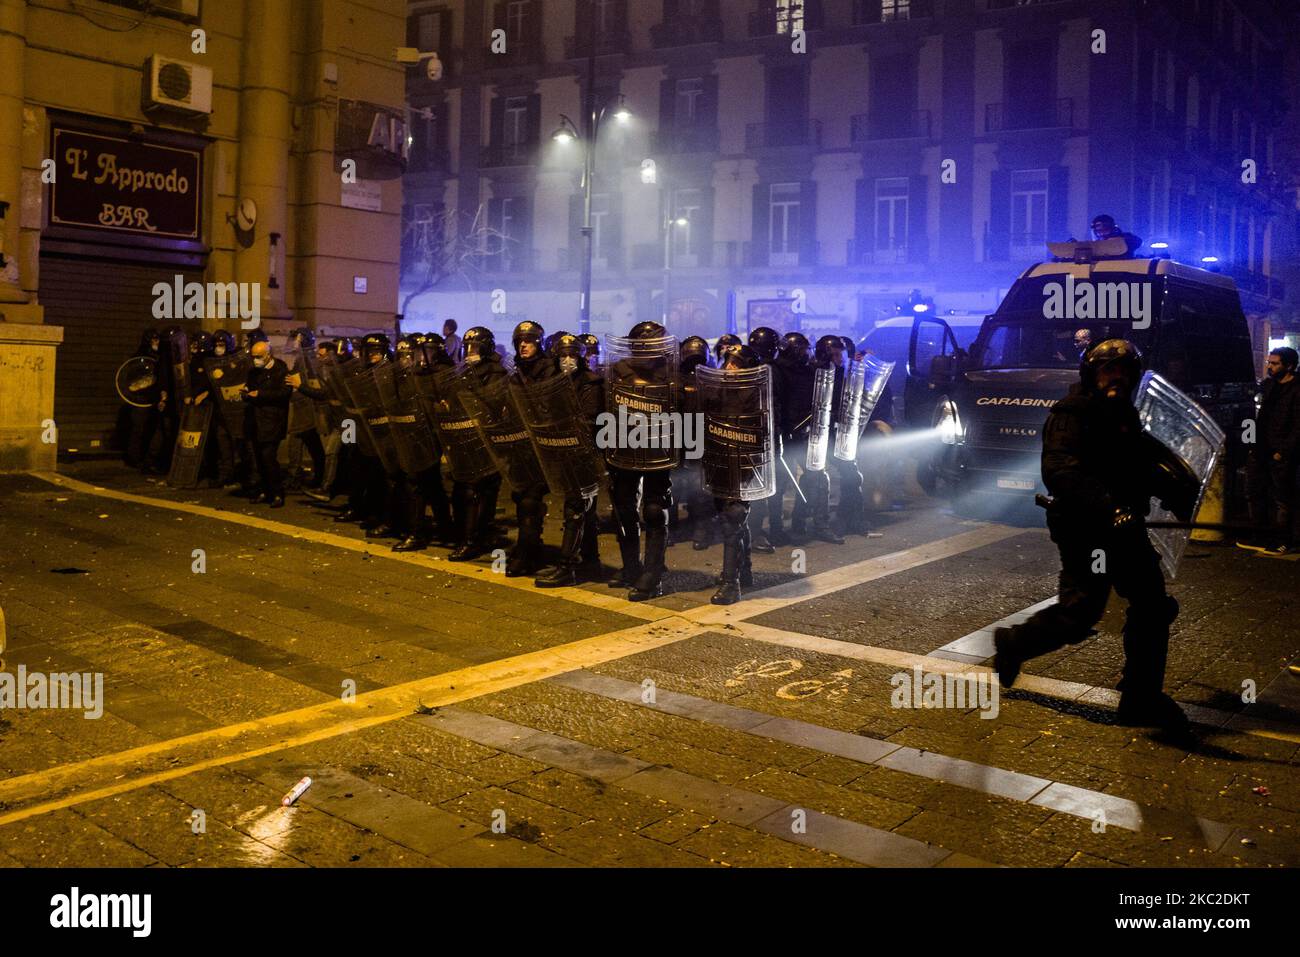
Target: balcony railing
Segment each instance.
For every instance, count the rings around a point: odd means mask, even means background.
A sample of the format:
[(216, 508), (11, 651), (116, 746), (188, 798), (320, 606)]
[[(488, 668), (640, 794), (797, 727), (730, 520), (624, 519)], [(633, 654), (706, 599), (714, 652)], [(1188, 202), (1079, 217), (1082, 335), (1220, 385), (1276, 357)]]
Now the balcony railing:
[(851, 238), (847, 243), (847, 262), (850, 266), (859, 265), (891, 265), (904, 264), (912, 261), (905, 239), (903, 244), (880, 248), (876, 247), (874, 241), (859, 243)]
[(820, 149), (822, 142), (822, 129), (820, 120), (814, 120), (797, 124), (792, 123), (772, 124), (765, 123), (747, 124), (746, 128), (745, 145), (746, 149), (797, 147)]
[(1047, 106), (1032, 108), (1005, 104), (1001, 102), (986, 104), (985, 119), (985, 132), (1062, 128), (1073, 129), (1073, 98), (1062, 98)]
[(494, 144), (484, 147), (482, 155), (482, 167), (489, 168), (531, 165), (537, 161), (538, 146), (534, 143), (525, 143), (521, 144)]
[(652, 46), (657, 49), (713, 42), (721, 42), (723, 38), (722, 24), (720, 20), (706, 19), (698, 17), (685, 17), (654, 25), (650, 29)]
[(852, 23), (856, 25), (903, 21), (933, 16), (933, 0), (854, 0), (852, 11)]
[(720, 137), (718, 128), (698, 127), (671, 127), (654, 131), (652, 139), (652, 147), (655, 152), (665, 153), (716, 152), (719, 148)]
[[(619, 33), (601, 33), (595, 39), (595, 55), (600, 56), (627, 53), (631, 51), (631, 40), (630, 33), (624, 31)], [(590, 40), (586, 35), (564, 37), (564, 54), (566, 60), (585, 58), (589, 55)]]
[(872, 141), (913, 138), (926, 139), (931, 138), (931, 113), (927, 110), (905, 112), (887, 113), (877, 116), (870, 114), (857, 114), (851, 117), (851, 144), (856, 147)]

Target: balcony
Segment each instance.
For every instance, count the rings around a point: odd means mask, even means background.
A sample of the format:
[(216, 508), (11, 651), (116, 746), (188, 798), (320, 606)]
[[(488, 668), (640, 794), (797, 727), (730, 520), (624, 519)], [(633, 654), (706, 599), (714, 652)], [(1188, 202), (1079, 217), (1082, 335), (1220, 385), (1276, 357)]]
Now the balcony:
[(720, 137), (718, 128), (696, 127), (671, 127), (654, 131), (652, 137), (652, 152), (668, 154), (700, 152), (718, 152)]
[(1012, 104), (1008, 105), (1001, 102), (986, 104), (985, 117), (985, 133), (1045, 129), (1070, 129), (1074, 127), (1072, 98), (1060, 98), (1052, 105), (1025, 108)]
[(822, 144), (822, 129), (820, 120), (814, 120), (802, 123), (782, 123), (778, 124), (760, 123), (746, 125), (745, 146), (746, 150), (769, 148), (782, 148), (795, 147), (820, 149)]
[(854, 239), (847, 240), (847, 264), (851, 266), (888, 265), (906, 264), (912, 261), (905, 239), (901, 245), (896, 242), (893, 246), (877, 248), (873, 242), (859, 243)]
[(706, 19), (698, 17), (687, 17), (651, 26), (651, 44), (655, 49), (659, 49), (705, 43), (721, 42), (723, 38), (722, 24), (720, 20)]
[(875, 116), (868, 114), (857, 114), (851, 117), (850, 137), (852, 146), (860, 147), (867, 143), (877, 141), (907, 139), (930, 139), (932, 134), (930, 110), (902, 111)]
[(538, 145), (534, 143), (523, 143), (521, 144), (494, 144), (484, 147), (481, 160), (482, 167), (489, 168), (514, 167), (532, 165), (537, 161)]
[(852, 24), (857, 25), (904, 21), (933, 16), (933, 0), (854, 0), (852, 11)]
[[(630, 33), (625, 31), (618, 33), (602, 33), (595, 38), (595, 56), (603, 56), (629, 53), (632, 47)], [(569, 36), (564, 38), (564, 57), (568, 60), (587, 58), (590, 41), (587, 36)]]

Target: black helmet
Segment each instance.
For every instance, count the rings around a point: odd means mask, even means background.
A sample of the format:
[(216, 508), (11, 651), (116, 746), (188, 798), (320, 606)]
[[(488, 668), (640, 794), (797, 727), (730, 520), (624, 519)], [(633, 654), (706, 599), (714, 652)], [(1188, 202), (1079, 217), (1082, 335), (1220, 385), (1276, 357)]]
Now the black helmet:
[(806, 364), (809, 360), (810, 344), (807, 338), (800, 332), (787, 332), (783, 337), (779, 356), (785, 362), (800, 365)]
[(762, 358), (753, 346), (736, 344), (727, 347), (721, 358), (721, 364), (724, 369), (748, 369), (755, 368), (763, 364)]
[(599, 337), (592, 333), (580, 333), (578, 337), (582, 342), (586, 349), (586, 356), (593, 357), (599, 355), (600, 349), (600, 342)]
[(245, 338), (246, 345), (250, 350), (253, 344), (260, 342), (267, 342), (268, 338), (267, 333), (259, 327), (247, 331)]
[(210, 354), (212, 339), (211, 335), (207, 332), (199, 331), (192, 336), (189, 341), (190, 352), (193, 354), (204, 355)]
[(633, 339), (653, 339), (666, 337), (666, 328), (658, 322), (646, 320), (638, 323), (632, 327), (628, 334), (628, 338)]
[(426, 363), (430, 365), (441, 364), (448, 358), (443, 337), (435, 332), (427, 332), (417, 336)]
[(467, 358), (472, 355), (482, 358), (487, 358), (495, 353), (496, 345), (494, 335), (490, 329), (480, 326), (475, 326), (466, 331), (462, 338), (463, 355)]
[(544, 328), (539, 324), (528, 319), (519, 323), (513, 331), (512, 342), (514, 349), (517, 355), (521, 343), (527, 341), (535, 342), (541, 348), (545, 337)]
[(817, 364), (823, 366), (838, 364), (842, 364), (842, 357), (837, 360), (837, 356), (843, 349), (843, 344), (839, 336), (828, 334), (822, 336), (817, 340), (814, 351), (814, 357)]
[(391, 359), (393, 354), (391, 344), (387, 335), (383, 333), (370, 333), (365, 336), (363, 342), (363, 351), (367, 362), (375, 362), (381, 359)]
[(212, 333), (210, 347), (214, 356), (216, 353), (216, 348), (219, 343), (223, 346), (225, 355), (230, 355), (234, 353), (236, 348), (233, 335), (228, 330), (218, 330)]
[(577, 360), (578, 369), (584, 369), (588, 368), (586, 360), (587, 348), (583, 338), (567, 332), (558, 333), (553, 343), (554, 356), (557, 361), (566, 358), (573, 358)]
[(764, 362), (771, 362), (775, 359), (780, 343), (780, 336), (774, 329), (764, 326), (760, 326), (751, 331), (748, 338), (748, 344), (760, 358)]
[(1143, 355), (1135, 344), (1127, 340), (1114, 338), (1102, 341), (1090, 347), (1084, 356), (1080, 366), (1080, 380), (1088, 390), (1095, 388), (1099, 374), (1103, 368), (1114, 365), (1121, 368), (1131, 389), (1137, 386), (1145, 364)]
[(720, 365), (724, 350), (731, 346), (743, 344), (743, 341), (735, 334), (728, 333), (721, 335), (714, 345), (714, 353)]
[(330, 351), (337, 359), (342, 360), (352, 359), (354, 352), (354, 345), (351, 339), (345, 337), (341, 337), (329, 343), (328, 347)]
[(707, 340), (699, 336), (692, 335), (688, 337), (681, 342), (679, 350), (680, 354), (680, 366), (683, 372), (688, 372), (698, 365), (709, 365), (710, 352)]
[(423, 361), (423, 336), (417, 333), (400, 336), (395, 349), (395, 355), (398, 360), (407, 363)]
[(295, 339), (300, 340), (300, 346), (307, 348), (312, 348), (315, 344), (315, 336), (313, 330), (308, 327), (304, 326), (292, 330), (289, 335), (289, 339), (291, 342)]
[(856, 347), (851, 337), (847, 336), (841, 336), (840, 339), (843, 346), (845, 356), (851, 358), (856, 357)]

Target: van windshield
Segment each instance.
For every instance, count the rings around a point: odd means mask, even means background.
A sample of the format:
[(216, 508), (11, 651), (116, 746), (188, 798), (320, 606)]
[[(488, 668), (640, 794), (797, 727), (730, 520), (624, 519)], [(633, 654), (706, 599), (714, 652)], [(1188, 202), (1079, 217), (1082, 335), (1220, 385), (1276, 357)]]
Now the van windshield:
[(1110, 338), (1126, 338), (1145, 349), (1149, 340), (1149, 330), (1135, 330), (1129, 321), (1102, 322), (1058, 321), (1044, 320), (1041, 313), (1009, 313), (999, 312), (988, 321), (971, 349), (971, 367), (975, 369), (1030, 368), (1077, 368), (1083, 353), (1091, 345)]

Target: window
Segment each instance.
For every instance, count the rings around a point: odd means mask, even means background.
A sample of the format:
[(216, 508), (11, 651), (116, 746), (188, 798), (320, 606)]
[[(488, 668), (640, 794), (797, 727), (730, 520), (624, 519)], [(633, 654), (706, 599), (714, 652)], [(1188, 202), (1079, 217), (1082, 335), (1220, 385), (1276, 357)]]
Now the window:
[(503, 111), (503, 134), (502, 147), (506, 153), (516, 155), (521, 152), (528, 138), (527, 132), (528, 98), (523, 96), (516, 96), (506, 98)]
[(594, 0), (592, 12), (594, 19), (594, 29), (597, 36), (605, 36), (612, 35), (618, 28), (618, 12), (617, 5), (620, 0)]
[(506, 25), (508, 42), (523, 42), (523, 30), (527, 10), (530, 0), (509, 0), (506, 9)]
[(876, 261), (901, 261), (906, 255), (908, 231), (909, 180), (904, 177), (875, 179), (875, 231), (874, 248)]
[(673, 219), (686, 218), (687, 225), (670, 224), (674, 265), (692, 267), (699, 264), (700, 229), (698, 225), (702, 202), (701, 190), (696, 189), (681, 189), (674, 192), (673, 207)]
[(799, 183), (779, 183), (770, 185), (769, 217), (769, 265), (776, 266), (798, 265), (800, 237), (800, 204), (801, 188)]
[(450, 37), (442, 37), (441, 30), (443, 19), (441, 10), (433, 12), (422, 12), (415, 15), (415, 34), (413, 39), (420, 52), (440, 52), (443, 57), (447, 56), (447, 50), (450, 45)]
[(911, 9), (911, 0), (881, 0), (881, 22), (910, 19)]
[(699, 77), (680, 79), (676, 80), (674, 122), (677, 127), (695, 127), (699, 115), (701, 98), (704, 90), (703, 79)]
[(1044, 169), (1013, 171), (1011, 177), (1011, 255), (1016, 258), (1034, 258), (1040, 255), (1047, 238), (1046, 222), (1048, 193), (1048, 171)]
[(801, 32), (804, 28), (804, 0), (775, 0), (776, 34), (790, 34), (797, 30)]
[(609, 194), (603, 193), (593, 193), (591, 201), (592, 247), (594, 261), (604, 265), (607, 258), (610, 223), (611, 207)]
[(423, 258), (429, 255), (438, 244), (439, 239), (436, 229), (435, 207), (431, 204), (415, 204), (412, 208), (411, 217), (409, 221), (410, 246), (417, 256)]

